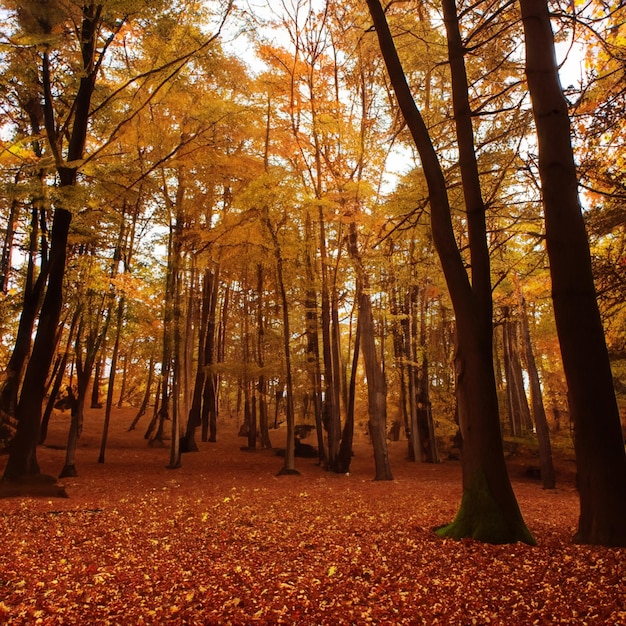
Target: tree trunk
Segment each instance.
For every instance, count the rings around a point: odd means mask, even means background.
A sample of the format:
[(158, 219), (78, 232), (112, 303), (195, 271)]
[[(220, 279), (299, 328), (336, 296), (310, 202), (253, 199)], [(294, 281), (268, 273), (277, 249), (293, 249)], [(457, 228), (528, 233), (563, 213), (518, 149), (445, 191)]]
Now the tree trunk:
[(429, 300), (427, 291), (424, 287), (421, 292), (419, 344), (420, 348), (420, 364), (416, 391), (417, 395), (417, 421), (420, 438), (421, 454), (423, 461), (430, 463), (438, 463), (438, 456), (429, 390), (430, 386), (429, 365), (426, 342), (426, 318), (429, 306)]
[(578, 195), (578, 181), (571, 143), (568, 108), (560, 86), (547, 0), (520, 0), (525, 37), (526, 55), (526, 72), (538, 139), (539, 169), (543, 195), (547, 251), (549, 257), (555, 318), (567, 383), (569, 404), (575, 435), (574, 441), (578, 472), (577, 479), (580, 498), (580, 516), (575, 541), (579, 543), (626, 547), (626, 455), (607, 348), (596, 298), (588, 240)]
[(323, 422), (328, 436), (328, 468), (333, 466), (339, 450), (341, 431), (341, 423), (339, 399), (336, 395), (335, 377), (338, 376), (333, 356), (332, 320), (330, 290), (327, 262), (325, 226), (322, 206), (319, 210), (319, 220), (321, 268), (321, 315), (323, 370), (324, 391), (323, 410)]
[(66, 346), (64, 351), (59, 360), (59, 364), (46, 407), (44, 411), (41, 423), (40, 430), (39, 445), (43, 444), (47, 436), (48, 427), (56, 399), (61, 388), (70, 351), (71, 344), (74, 339), (74, 333), (79, 317), (79, 311), (77, 308), (73, 315), (68, 334)]
[(211, 272), (207, 269), (204, 274), (202, 290), (202, 304), (200, 318), (200, 326), (198, 336), (198, 347), (196, 372), (191, 404), (188, 416), (186, 431), (182, 448), (182, 452), (197, 452), (198, 448), (195, 438), (195, 432), (197, 427), (201, 425), (202, 395), (206, 377), (205, 368), (205, 346), (211, 294)]
[(328, 467), (328, 462), (323, 430), (323, 414), (322, 387), (319, 346), (318, 299), (315, 287), (315, 278), (313, 266), (312, 254), (309, 243), (313, 240), (312, 227), (312, 221), (308, 210), (305, 217), (305, 240), (307, 244), (306, 255), (306, 272), (307, 286), (305, 307), (306, 311), (307, 364), (309, 380), (310, 393), (313, 400), (314, 416), (316, 428), (319, 463), (324, 467)]
[(361, 340), (367, 380), (368, 398), (368, 410), (369, 416), (368, 425), (370, 437), (373, 445), (375, 462), (375, 480), (393, 480), (388, 454), (386, 420), (387, 415), (386, 384), (383, 372), (378, 361), (370, 296), (365, 289), (361, 289), (359, 296), (359, 308), (360, 324), (362, 329)]
[(57, 209), (54, 216), (51, 237), (51, 242), (48, 285), (42, 306), (32, 353), (27, 366), (16, 414), (18, 425), (16, 434), (5, 469), (3, 479), (8, 480), (15, 480), (39, 474), (39, 467), (36, 456), (36, 449), (39, 437), (43, 401), (45, 394), (45, 383), (54, 353), (57, 327), (59, 322), (63, 296), (62, 291), (65, 269), (66, 249), (72, 213), (63, 209)]
[(118, 358), (120, 339), (124, 316), (125, 302), (125, 297), (121, 296), (118, 303), (116, 333), (111, 359), (106, 403), (105, 408), (105, 415), (101, 439), (98, 463), (104, 463), (111, 414), (113, 402), (114, 385)]
[(150, 400), (151, 394), (152, 383), (154, 375), (154, 354), (151, 353), (149, 362), (148, 377), (146, 384), (146, 388), (142, 402), (136, 415), (128, 429), (129, 432), (134, 430), (141, 417), (145, 414)]
[(519, 437), (527, 435), (532, 427), (530, 413), (524, 383), (516, 320), (511, 319), (509, 307), (503, 307), (504, 318), (503, 323), (503, 350), (506, 385), (511, 432), (514, 437)]
[(530, 332), (526, 303), (518, 281), (516, 279), (515, 284), (520, 310), (520, 315), (527, 370), (530, 383), (530, 389), (532, 412), (537, 436), (542, 484), (544, 489), (554, 489), (556, 485), (555, 471), (553, 464), (549, 429), (545, 411), (539, 375), (534, 356)]
[(279, 239), (267, 215), (265, 219), (266, 227), (272, 239), (276, 266), (278, 284), (281, 300), (283, 327), (283, 345), (286, 375), (286, 422), (287, 432), (286, 439), (285, 460), (283, 468), (279, 471), (279, 475), (291, 475), (300, 473), (295, 467), (295, 417), (293, 380), (291, 358), (291, 348), (290, 344), (291, 336), (287, 292), (284, 279), (282, 254)]
[[(40, 209), (34, 207), (32, 212), (30, 242), (28, 262), (22, 309), (14, 347), (5, 371), (5, 378), (0, 389), (0, 423), (4, 419), (13, 418), (16, 413), (18, 394), (31, 348), (32, 333), (37, 315), (40, 309), (48, 272), (46, 244), (42, 242), (42, 259), (40, 272), (36, 280), (34, 279), (35, 265), (35, 258), (38, 248), (37, 241), (39, 230), (38, 226)], [(46, 234), (43, 227), (42, 239)], [(44, 216), (41, 222), (45, 222)]]
[(263, 292), (264, 288), (264, 272), (262, 264), (258, 264), (257, 269), (257, 361), (260, 372), (257, 385), (258, 395), (258, 407), (261, 447), (267, 449), (272, 448), (269, 433), (269, 423), (267, 405), (267, 385), (266, 378), (264, 374), (265, 360), (265, 328)]
[(463, 441), (463, 497), (460, 509), (453, 523), (439, 529), (438, 534), (457, 538), (470, 537), (483, 541), (498, 543), (522, 541), (535, 543), (524, 523), (507, 474), (502, 446), (492, 352), (491, 290), (484, 210), (477, 176), (463, 55), (454, 2), (444, 0), (444, 11), (449, 40), (450, 65), (453, 70), (453, 97), (470, 239), (470, 249), (473, 285), (469, 280), (455, 237), (444, 175), (423, 119), (416, 106), (403, 71), (383, 9), (378, 0), (367, 0), (396, 97), (420, 155), (429, 192), (433, 240), (443, 269), (457, 319), (457, 343), (456, 364), (459, 419)]
[(346, 411), (346, 418), (342, 432), (342, 437), (336, 464), (336, 472), (345, 474), (349, 473), (353, 452), (354, 424), (356, 392), (356, 383), (358, 371), (358, 363), (360, 350), (361, 334), (361, 316), (359, 315), (355, 335), (354, 348), (348, 393), (348, 399)]

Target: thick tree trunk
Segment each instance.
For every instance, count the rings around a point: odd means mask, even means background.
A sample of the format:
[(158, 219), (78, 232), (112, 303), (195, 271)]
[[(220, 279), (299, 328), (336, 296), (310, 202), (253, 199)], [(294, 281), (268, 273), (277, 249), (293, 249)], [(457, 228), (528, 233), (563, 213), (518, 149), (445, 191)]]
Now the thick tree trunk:
[(47, 253), (44, 245), (41, 250), (42, 262), (39, 275), (36, 280), (34, 279), (35, 267), (35, 257), (39, 247), (37, 243), (39, 228), (39, 209), (33, 208), (32, 213), (29, 255), (22, 310), (18, 327), (14, 348), (6, 368), (4, 380), (0, 389), (0, 423), (5, 415), (11, 418), (15, 416), (19, 390), (27, 361), (30, 353), (32, 334), (36, 318), (41, 306), (43, 295), (48, 273)]
[(606, 343), (596, 298), (588, 240), (578, 195), (578, 181), (571, 143), (570, 124), (567, 105), (560, 86), (547, 0), (520, 0), (525, 37), (526, 55), (526, 72), (538, 139), (539, 166), (545, 215), (546, 241), (552, 281), (552, 293), (555, 316), (568, 390), (570, 412), (574, 427), (578, 486), (580, 497), (580, 518), (575, 540), (580, 543), (613, 546), (626, 546), (626, 455)]
[[(12, 446), (2, 479), (15, 481), (39, 475), (39, 467), (36, 456), (36, 449), (39, 436), (43, 400), (45, 395), (45, 384), (56, 346), (57, 332), (63, 301), (63, 281), (65, 274), (67, 244), (72, 214), (69, 210), (57, 207), (54, 213), (51, 236), (48, 283), (40, 314), (39, 322), (31, 356), (26, 371), (16, 413), (18, 424), (15, 440)], [(74, 115), (68, 146), (66, 163), (59, 152), (58, 131), (54, 115), (53, 94), (50, 79), (50, 57), (47, 51), (43, 53), (42, 78), (44, 96), (45, 124), (50, 146), (55, 156), (60, 187), (74, 187), (77, 179), (77, 171), (73, 164), (83, 158), (90, 115), (91, 100), (97, 76), (96, 59), (97, 52), (96, 41), (98, 36), (102, 7), (93, 4), (84, 6), (80, 32), (82, 70), (78, 89), (72, 105)], [(57, 496), (58, 490), (53, 488), (53, 493)]]
[(39, 467), (36, 456), (36, 449), (39, 438), (40, 426), (46, 379), (54, 354), (55, 342), (62, 304), (62, 291), (65, 269), (66, 249), (71, 219), (71, 212), (61, 209), (56, 209), (51, 234), (51, 242), (48, 285), (42, 306), (32, 353), (27, 366), (16, 414), (18, 426), (4, 473), (4, 480), (14, 480), (39, 474)]

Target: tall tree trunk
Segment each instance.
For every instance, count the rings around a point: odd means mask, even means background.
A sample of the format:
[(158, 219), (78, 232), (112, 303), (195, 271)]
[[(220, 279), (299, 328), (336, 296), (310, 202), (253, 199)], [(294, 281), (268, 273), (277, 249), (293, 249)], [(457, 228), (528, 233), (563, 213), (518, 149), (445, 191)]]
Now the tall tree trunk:
[(532, 426), (529, 408), (524, 383), (516, 320), (511, 319), (509, 307), (503, 307), (503, 352), (511, 433), (515, 437), (527, 435)]
[[(29, 253), (22, 309), (14, 347), (5, 371), (5, 378), (0, 389), (0, 423), (3, 419), (15, 417), (19, 391), (28, 358), (30, 354), (32, 334), (36, 318), (41, 306), (48, 273), (47, 251), (45, 223), (45, 212), (34, 206), (32, 214)], [(39, 275), (34, 279), (35, 267), (35, 256), (39, 248), (37, 242), (39, 230), (38, 223), (41, 215), (42, 226), (42, 242), (41, 251), (42, 259)]]
[(258, 407), (261, 447), (267, 449), (272, 448), (269, 433), (269, 424), (267, 404), (267, 381), (264, 373), (265, 361), (265, 334), (264, 301), (263, 295), (264, 287), (264, 270), (262, 265), (258, 263), (257, 268), (257, 362), (260, 370), (257, 387), (258, 391)]
[(186, 431), (182, 448), (183, 452), (195, 452), (199, 450), (195, 439), (195, 432), (197, 428), (201, 423), (202, 395), (206, 377), (205, 366), (205, 346), (212, 287), (211, 274), (210, 270), (206, 269), (204, 273), (202, 288), (202, 302), (200, 318), (200, 326), (198, 334), (197, 366), (190, 410), (188, 415)]
[(555, 489), (556, 481), (552, 455), (549, 429), (545, 411), (539, 375), (534, 355), (530, 332), (530, 328), (526, 304), (519, 282), (515, 279), (515, 285), (520, 311), (520, 315), (527, 370), (530, 383), (530, 392), (533, 418), (537, 436), (542, 484), (544, 489)]
[(386, 420), (387, 415), (386, 384), (383, 372), (378, 361), (377, 350), (375, 341), (374, 324), (370, 297), (366, 289), (362, 288), (359, 294), (359, 314), (360, 318), (362, 350), (366, 373), (368, 394), (368, 412), (369, 416), (368, 425), (370, 437), (373, 445), (375, 462), (375, 480), (393, 480), (388, 454)]
[(7, 480), (16, 480), (39, 475), (39, 466), (36, 455), (36, 449), (39, 438), (40, 426), (46, 379), (54, 353), (56, 333), (62, 306), (62, 289), (65, 270), (66, 248), (72, 213), (63, 209), (57, 209), (54, 216), (51, 237), (50, 259), (48, 284), (41, 311), (32, 353), (27, 366), (16, 414), (18, 425), (16, 435), (10, 451), (3, 478)]
[(378, 0), (367, 0), (396, 97), (420, 155), (429, 192), (433, 240), (440, 259), (455, 311), (457, 324), (457, 350), (455, 362), (457, 375), (457, 394), (460, 426), (463, 439), (463, 497), (459, 511), (453, 523), (439, 529), (438, 534), (457, 538), (468, 537), (495, 543), (534, 542), (523, 520), (508, 477), (503, 453), (492, 354), (491, 292), (484, 212), (477, 176), (463, 56), (454, 1), (444, 0), (444, 15), (448, 33), (450, 64), (453, 71), (453, 99), (467, 211), (473, 284), (469, 280), (455, 237), (444, 175), (423, 119), (412, 96), (396, 50), (382, 6)]
[(403, 321), (405, 356), (407, 363), (408, 393), (409, 405), (409, 459), (418, 462), (423, 462), (418, 416), (417, 395), (418, 382), (417, 351), (417, 323), (416, 302), (418, 294), (418, 286), (411, 286), (405, 297), (405, 313), (406, 317)]
[(355, 417), (356, 384), (358, 373), (358, 363), (360, 351), (361, 333), (361, 316), (359, 315), (355, 334), (353, 358), (348, 391), (348, 399), (346, 411), (346, 419), (343, 426), (341, 442), (335, 470), (338, 473), (349, 473), (353, 452), (354, 427)]
[(65, 372), (70, 351), (71, 344), (74, 339), (74, 334), (80, 313), (77, 308), (73, 315), (71, 324), (68, 330), (67, 344), (64, 351), (59, 360), (59, 364), (46, 407), (43, 414), (40, 430), (39, 444), (42, 445), (47, 437), (48, 427), (56, 399), (63, 383)]
[(421, 454), (424, 462), (437, 463), (439, 459), (437, 450), (432, 409), (429, 392), (430, 385), (429, 364), (426, 341), (426, 334), (427, 326), (426, 319), (429, 306), (429, 298), (427, 288), (421, 289), (419, 344), (420, 362), (416, 393), (417, 403), (417, 420), (420, 437)]
[(206, 373), (203, 394), (201, 418), (202, 428), (202, 441), (216, 442), (217, 432), (218, 400), (218, 374), (211, 368), (223, 359), (223, 340), (218, 342), (217, 352), (215, 346), (216, 332), (223, 334), (225, 330), (229, 301), (229, 290), (227, 289), (224, 299), (224, 305), (221, 312), (219, 330), (217, 326), (217, 319), (216, 319), (219, 288), (219, 264), (211, 275), (209, 312), (204, 353), (204, 361), (206, 369)]
[(626, 547), (626, 455), (607, 348), (596, 298), (588, 240), (578, 195), (578, 179), (572, 150), (568, 109), (559, 80), (547, 0), (520, 0), (526, 47), (526, 72), (538, 139), (539, 168), (544, 204), (547, 251), (549, 257), (555, 318), (567, 383), (570, 412), (575, 434), (574, 442), (577, 464), (577, 480), (580, 497), (580, 516), (575, 539), (578, 543)]
[[(15, 235), (18, 219), (20, 203), (15, 198), (11, 203), (10, 209), (7, 221), (6, 231), (4, 236), (0, 261), (0, 293), (7, 294), (8, 290), (10, 276), (12, 265), (12, 257)], [(19, 181), (19, 174), (15, 179), (16, 186)]]
[(271, 223), (269, 215), (266, 215), (264, 220), (268, 231), (272, 239), (277, 275), (278, 284), (281, 301), (283, 328), (283, 348), (285, 361), (286, 379), (286, 422), (287, 432), (286, 437), (285, 462), (278, 475), (300, 474), (295, 467), (295, 419), (294, 396), (290, 341), (291, 337), (288, 301), (283, 269), (283, 260), (281, 248), (277, 233)]
[[(98, 409), (102, 407), (100, 396), (101, 384), (101, 379), (103, 367), (103, 360), (101, 356), (95, 363), (93, 382), (92, 389), (90, 407), (93, 409)], [(106, 345), (103, 343), (103, 347)]]
[(339, 449), (341, 433), (341, 424), (339, 399), (336, 394), (335, 378), (339, 375), (336, 368), (337, 364), (333, 359), (332, 317), (330, 291), (326, 245), (325, 224), (322, 205), (319, 209), (320, 260), (321, 266), (321, 315), (322, 341), (324, 394), (323, 407), (323, 422), (328, 436), (328, 466), (333, 467)]
[(105, 415), (102, 432), (98, 463), (104, 463), (111, 414), (113, 402), (114, 387), (117, 365), (119, 350), (120, 340), (124, 317), (125, 303), (125, 297), (121, 296), (118, 303), (116, 332), (111, 359), (106, 403), (105, 408)]
[(318, 299), (315, 287), (315, 278), (313, 264), (313, 255), (310, 244), (313, 240), (311, 213), (307, 212), (305, 218), (305, 240), (307, 244), (306, 255), (306, 272), (307, 286), (305, 307), (306, 311), (307, 364), (310, 392), (313, 402), (318, 448), (318, 456), (320, 465), (327, 468), (328, 464), (323, 428), (323, 414), (322, 387), (319, 346)]

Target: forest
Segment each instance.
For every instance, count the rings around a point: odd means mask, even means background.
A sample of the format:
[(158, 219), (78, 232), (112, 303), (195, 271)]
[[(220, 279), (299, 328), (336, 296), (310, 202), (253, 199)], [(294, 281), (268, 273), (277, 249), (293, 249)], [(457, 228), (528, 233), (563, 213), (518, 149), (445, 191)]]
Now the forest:
[[(211, 514), (200, 505), (202, 487), (193, 480), (212, 473), (217, 508), (242, 529), (256, 559), (258, 532), (267, 515), (259, 490), (304, 531), (315, 518), (332, 529), (332, 506), (344, 522), (361, 514), (381, 543), (417, 546), (408, 532), (417, 523), (424, 552), (517, 549), (520, 561), (535, 569), (527, 584), (540, 586), (542, 571), (531, 550), (565, 551), (594, 580), (600, 563), (610, 601), (590, 608), (584, 623), (624, 623), (624, 567), (617, 564), (626, 546), (626, 8), (617, 0), (3, 0), (0, 4), (0, 508), (4, 534), (54, 535), (56, 525), (92, 524), (109, 505), (117, 516), (136, 493), (183, 486), (178, 501), (164, 493), (162, 523), (200, 528)], [(411, 621), (407, 592), (380, 615), (352, 614), (346, 623), (488, 623), (484, 613), (433, 611), (422, 622)], [(13, 586), (24, 576), (11, 570), (0, 575), (0, 617), (68, 624), (68, 614), (51, 617), (51, 601), (26, 610)], [(260, 623), (324, 623), (332, 615), (287, 605), (257, 610)], [(221, 615), (248, 624), (251, 598), (222, 597)], [(418, 498), (438, 497), (426, 518), (404, 524), (414, 514), (406, 483)], [(146, 516), (160, 505), (146, 495), (126, 518)], [(520, 623), (555, 623), (555, 614), (527, 612)], [(330, 560), (324, 565), (324, 579), (350, 575)], [(190, 581), (171, 606), (201, 593)], [(225, 623), (170, 613), (176, 623)], [(560, 524), (558, 548), (542, 524)], [(219, 503), (233, 502), (237, 491), (241, 506), (226, 515)], [(147, 624), (167, 621), (162, 613), (142, 614)], [(358, 570), (365, 589), (379, 575)], [(338, 481), (359, 476), (361, 492)], [(124, 450), (124, 472), (109, 459)], [(230, 484), (235, 466), (247, 482)]]

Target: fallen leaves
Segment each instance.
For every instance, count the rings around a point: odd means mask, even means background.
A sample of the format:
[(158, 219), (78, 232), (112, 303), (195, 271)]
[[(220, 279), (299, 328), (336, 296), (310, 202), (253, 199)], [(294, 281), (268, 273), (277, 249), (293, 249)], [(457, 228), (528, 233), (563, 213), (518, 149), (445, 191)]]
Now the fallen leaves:
[(522, 544), (495, 546), (469, 541), (439, 540), (430, 529), (454, 515), (460, 494), (460, 473), (458, 465), (418, 466), (405, 463), (398, 448), (394, 469), (395, 482), (372, 483), (369, 448), (359, 448), (350, 477), (326, 474), (313, 464), (301, 466), (302, 476), (275, 478), (280, 462), (269, 453), (241, 454), (235, 438), (186, 457), (173, 480), (171, 471), (163, 469), (166, 452), (147, 449), (142, 463), (125, 463), (127, 450), (110, 450), (111, 463), (103, 467), (84, 460), (80, 476), (66, 481), (70, 499), (62, 501), (9, 499), (0, 502), (0, 532), (3, 538), (3, 556), (0, 562), (0, 622), (11, 624), (370, 624), (613, 624), (626, 624), (626, 554), (624, 550), (578, 546), (570, 543), (577, 512), (577, 496), (567, 485), (553, 494), (528, 481), (514, 483), (523, 513), (539, 543), (536, 548)]

